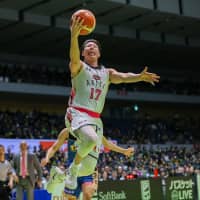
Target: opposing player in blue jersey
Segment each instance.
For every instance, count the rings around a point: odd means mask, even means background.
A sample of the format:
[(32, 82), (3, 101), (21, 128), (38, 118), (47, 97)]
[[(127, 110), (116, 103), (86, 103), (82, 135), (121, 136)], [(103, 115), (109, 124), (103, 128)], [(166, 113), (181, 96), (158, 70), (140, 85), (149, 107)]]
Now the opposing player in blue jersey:
[[(95, 168), (99, 153), (99, 149), (103, 138), (103, 124), (100, 116), (102, 112), (110, 83), (116, 84), (123, 83), (131, 83), (143, 81), (153, 84), (159, 82), (160, 77), (156, 74), (147, 72), (147, 66), (140, 74), (130, 73), (132, 72), (125, 73), (119, 72), (112, 68), (106, 68), (98, 62), (101, 55), (99, 41), (92, 39), (86, 40), (83, 44), (81, 53), (80, 53), (78, 38), (80, 34), (80, 30), (85, 27), (83, 25), (83, 21), (78, 17), (73, 19), (70, 30), (71, 30), (70, 53), (70, 59), (69, 68), (71, 73), (72, 87), (71, 95), (69, 101), (69, 106), (66, 113), (66, 126), (75, 137), (79, 139), (80, 143), (75, 157), (69, 168), (69, 172), (66, 181), (66, 186), (72, 189), (77, 188), (77, 178), (83, 172), (88, 175), (93, 173)], [(97, 158), (92, 160), (87, 160), (88, 155)], [(95, 147), (96, 152), (91, 153)], [(83, 59), (80, 58), (81, 55)]]
[[(95, 171), (91, 174), (84, 174), (85, 170), (84, 167), (82, 173), (80, 168), (81, 175), (78, 178), (78, 182), (77, 187), (76, 189), (72, 189), (65, 187), (65, 191), (63, 185), (63, 189), (65, 193), (66, 193), (68, 198), (74, 198), (74, 197), (78, 198), (82, 190), (83, 194), (83, 199), (86, 200), (90, 200), (94, 193), (97, 188), (97, 178), (94, 180), (93, 178), (95, 174), (96, 178), (97, 176)], [(79, 141), (77, 139), (74, 143), (74, 139), (69, 139), (69, 134), (67, 128), (66, 128), (61, 131), (61, 132), (58, 137), (58, 138), (54, 144), (49, 148), (46, 154), (46, 157), (42, 159), (41, 164), (43, 166), (44, 166), (48, 163), (50, 159), (60, 148), (65, 142), (67, 140), (69, 140), (68, 145), (69, 143), (68, 150), (68, 157), (67, 166), (69, 166), (71, 162), (72, 162), (75, 155), (77, 149), (79, 145)], [(58, 187), (62, 187), (62, 183), (65, 178), (65, 172), (58, 168), (59, 167), (54, 167), (51, 174), (51, 179), (48, 185), (47, 190), (51, 193), (56, 190), (57, 190)], [(125, 149), (118, 146), (109, 141), (104, 137), (103, 136), (102, 142), (105, 147), (109, 149), (123, 154), (129, 157), (129, 156), (133, 155), (134, 151), (134, 149), (133, 148), (129, 148)], [(87, 158), (88, 163), (89, 161), (94, 159), (96, 160), (97, 159), (88, 155)], [(52, 180), (52, 176), (53, 178), (55, 180)]]

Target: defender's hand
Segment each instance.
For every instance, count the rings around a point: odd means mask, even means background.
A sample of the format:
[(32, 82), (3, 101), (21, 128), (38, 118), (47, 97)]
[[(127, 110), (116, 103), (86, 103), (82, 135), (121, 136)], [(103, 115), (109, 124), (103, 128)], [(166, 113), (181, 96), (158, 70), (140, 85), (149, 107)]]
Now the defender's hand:
[(134, 148), (131, 147), (131, 148), (126, 149), (123, 154), (127, 156), (128, 157), (132, 156), (134, 153)]

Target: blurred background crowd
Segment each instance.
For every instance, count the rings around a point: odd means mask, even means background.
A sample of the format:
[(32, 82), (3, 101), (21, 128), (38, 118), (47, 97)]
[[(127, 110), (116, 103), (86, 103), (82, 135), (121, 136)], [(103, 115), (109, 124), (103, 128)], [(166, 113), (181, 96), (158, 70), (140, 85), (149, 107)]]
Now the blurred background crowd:
[[(103, 118), (103, 121), (105, 121), (104, 134), (108, 137), (117, 140), (118, 143), (131, 145), (136, 144), (191, 144), (196, 143), (200, 141), (200, 137), (198, 133), (199, 128), (200, 124), (198, 118), (193, 118), (189, 116), (183, 116), (176, 113), (169, 118), (168, 119), (164, 118), (151, 116), (151, 114), (143, 114), (135, 112), (133, 119), (127, 119), (119, 118), (115, 119), (114, 110), (112, 110), (113, 114), (112, 118)], [(5, 111), (0, 111), (0, 137), (5, 138), (13, 138), (52, 139), (56, 139), (57, 135), (64, 125), (64, 115), (52, 114), (44, 112), (33, 110), (30, 112), (23, 112), (19, 110), (15, 112), (7, 110)]]

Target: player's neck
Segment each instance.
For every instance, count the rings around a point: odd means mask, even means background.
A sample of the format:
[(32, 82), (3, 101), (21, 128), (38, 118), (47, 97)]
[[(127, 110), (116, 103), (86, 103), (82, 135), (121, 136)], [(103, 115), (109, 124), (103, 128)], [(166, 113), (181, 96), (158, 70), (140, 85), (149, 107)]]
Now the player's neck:
[(85, 60), (85, 64), (86, 63), (92, 67), (98, 67), (99, 65), (98, 64), (98, 60)]

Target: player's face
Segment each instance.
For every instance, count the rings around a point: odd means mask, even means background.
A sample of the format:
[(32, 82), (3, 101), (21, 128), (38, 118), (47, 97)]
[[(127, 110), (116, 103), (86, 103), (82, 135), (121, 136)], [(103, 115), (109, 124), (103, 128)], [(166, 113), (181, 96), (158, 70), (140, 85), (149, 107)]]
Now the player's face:
[(82, 54), (82, 55), (86, 61), (91, 60), (97, 60), (100, 56), (100, 52), (98, 46), (95, 42), (88, 42), (85, 46), (83, 51)]
[(21, 141), (20, 146), (21, 151), (23, 151), (27, 150), (27, 143), (26, 142), (22, 142)]
[(4, 155), (5, 151), (4, 147), (0, 147), (0, 155)]

